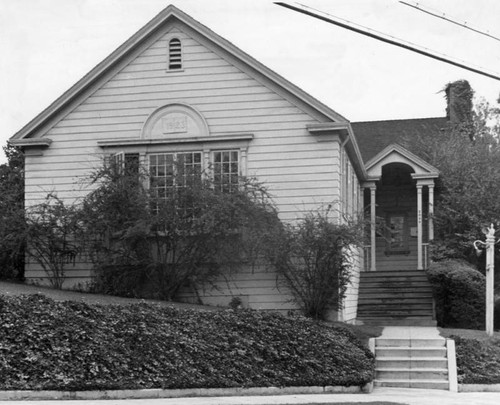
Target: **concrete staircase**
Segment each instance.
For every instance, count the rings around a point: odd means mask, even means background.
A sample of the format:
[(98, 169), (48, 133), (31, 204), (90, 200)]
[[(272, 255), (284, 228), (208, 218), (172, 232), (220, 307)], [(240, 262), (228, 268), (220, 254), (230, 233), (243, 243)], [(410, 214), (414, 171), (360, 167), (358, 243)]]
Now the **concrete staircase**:
[[(406, 330), (397, 331), (397, 327), (393, 327), (394, 331), (389, 334), (385, 328), (383, 335), (375, 340), (376, 374), (374, 382), (374, 386), (385, 387), (435, 389), (453, 389), (449, 378), (446, 340), (440, 337), (436, 328), (419, 328), (428, 331), (420, 332), (422, 336), (411, 337), (407, 336), (403, 337)], [(452, 379), (454, 374), (456, 379), (456, 372), (451, 371)]]
[(361, 272), (360, 277), (358, 311), (357, 319), (363, 323), (368, 324), (388, 326), (392, 325), (435, 326), (432, 290), (431, 286), (424, 271), (396, 271)]

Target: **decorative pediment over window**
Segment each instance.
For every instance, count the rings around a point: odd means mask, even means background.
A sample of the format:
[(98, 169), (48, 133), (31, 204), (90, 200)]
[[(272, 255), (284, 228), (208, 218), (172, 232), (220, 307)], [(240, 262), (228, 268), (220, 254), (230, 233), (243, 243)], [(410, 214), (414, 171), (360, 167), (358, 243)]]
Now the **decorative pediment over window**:
[(184, 104), (177, 103), (167, 105), (159, 108), (152, 113), (145, 122), (141, 135), (141, 139), (156, 139), (154, 140), (173, 138), (188, 138), (209, 136), (209, 131), (208, 126), (205, 120), (201, 114), (193, 108)]
[(387, 147), (369, 161), (366, 163), (366, 169), (370, 180), (379, 180), (382, 175), (382, 168), (387, 165), (393, 163), (402, 163), (411, 167), (412, 171), (411, 177), (414, 179), (428, 179), (437, 178), (439, 175), (439, 171), (433, 166), (404, 148), (397, 144), (392, 144)]

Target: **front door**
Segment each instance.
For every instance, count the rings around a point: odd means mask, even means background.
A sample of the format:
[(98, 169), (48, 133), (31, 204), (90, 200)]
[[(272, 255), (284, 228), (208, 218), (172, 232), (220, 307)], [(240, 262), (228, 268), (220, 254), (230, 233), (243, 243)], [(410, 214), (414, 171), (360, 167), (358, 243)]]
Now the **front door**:
[(391, 164), (384, 167), (381, 180), (377, 186), (377, 192), (376, 199), (377, 203), (376, 212), (378, 226), (376, 242), (377, 243), (376, 254), (377, 270), (415, 270), (417, 266), (417, 239), (416, 235), (417, 219), (417, 194), (415, 181), (411, 178), (411, 167), (401, 164)]

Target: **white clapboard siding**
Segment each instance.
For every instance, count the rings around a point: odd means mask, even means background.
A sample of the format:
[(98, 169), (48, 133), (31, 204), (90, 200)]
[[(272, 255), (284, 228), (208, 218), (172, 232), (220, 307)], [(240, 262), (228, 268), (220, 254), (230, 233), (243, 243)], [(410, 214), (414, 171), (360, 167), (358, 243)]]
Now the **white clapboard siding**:
[[(206, 105), (211, 105), (215, 103), (221, 104), (229, 109), (238, 107), (242, 103), (247, 105), (248, 99), (248, 95), (240, 93), (235, 95), (217, 96), (198, 96), (195, 94), (186, 94), (182, 100), (170, 98), (170, 94), (164, 94), (162, 98), (149, 98), (142, 100), (134, 100), (133, 105), (139, 108), (148, 108), (152, 111), (157, 108), (170, 103), (181, 101), (185, 103), (189, 103), (197, 106), (199, 110)], [(106, 102), (99, 99), (99, 103), (91, 103), (80, 105), (75, 111), (92, 111), (101, 110), (103, 111), (120, 109), (122, 111), (135, 109), (131, 105), (130, 100), (126, 100), (119, 102)], [(282, 101), (278, 96), (273, 93), (260, 93), (252, 96), (255, 101), (264, 103), (268, 101), (272, 102), (278, 100)]]
[[(212, 284), (198, 290), (198, 295), (201, 295), (202, 302), (205, 304), (227, 306), (233, 297), (237, 297), (241, 298), (245, 307), (256, 309), (269, 310), (276, 310), (285, 312), (298, 309), (289, 290), (281, 283), (274, 272), (266, 266), (254, 266), (252, 272), (248, 272), (248, 267), (219, 280), (215, 280)], [(197, 296), (194, 292), (187, 289), (179, 293), (179, 297), (187, 301), (196, 302)]]
[[(54, 193), (69, 203), (80, 200), (90, 189), (85, 182), (90, 172), (99, 166), (105, 153), (97, 144), (98, 140), (139, 139), (146, 119), (158, 108), (173, 103), (187, 104), (200, 112), (208, 124), (210, 135), (253, 134), (247, 153), (247, 175), (256, 177), (266, 184), (284, 221), (292, 221), (302, 217), (305, 212), (317, 209), (340, 200), (339, 144), (335, 142), (318, 142), (318, 137), (310, 134), (307, 125), (318, 123), (319, 112), (311, 114), (312, 109), (277, 86), (273, 85), (209, 42), (201, 39), (180, 24), (174, 30), (182, 41), (183, 71), (167, 72), (168, 33), (134, 54), (128, 62), (119, 65), (106, 79), (83, 97), (77, 105), (42, 135), (52, 140), (51, 146), (43, 151), (43, 156), (28, 156), (26, 168), (26, 202), (28, 206), (41, 202), (48, 192)], [(283, 287), (277, 288), (276, 273), (262, 266), (252, 272), (244, 268), (229, 281), (220, 279), (217, 289), (206, 288), (203, 294), (206, 302), (227, 305), (232, 296), (243, 295), (251, 308), (290, 310), (296, 309), (289, 294)], [(68, 266), (68, 286), (85, 279), (90, 273), (91, 264), (80, 262), (76, 267)], [(35, 264), (28, 264), (26, 274), (31, 279), (44, 279), (44, 272)], [(347, 301), (346, 313), (351, 314), (353, 305), (351, 296)], [(182, 296), (189, 301), (195, 299), (192, 292), (183, 292)]]

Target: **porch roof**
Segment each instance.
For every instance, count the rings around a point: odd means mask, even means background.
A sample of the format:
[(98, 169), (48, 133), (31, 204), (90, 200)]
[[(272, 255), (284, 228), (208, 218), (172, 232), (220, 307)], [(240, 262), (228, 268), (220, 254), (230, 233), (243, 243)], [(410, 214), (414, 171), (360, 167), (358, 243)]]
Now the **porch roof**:
[(381, 178), (382, 174), (382, 167), (391, 163), (403, 163), (409, 166), (413, 169), (412, 178), (417, 179), (432, 179), (439, 176), (439, 171), (433, 166), (401, 146), (397, 144), (391, 144), (384, 149), (366, 163), (366, 168), (369, 180), (377, 180)]

